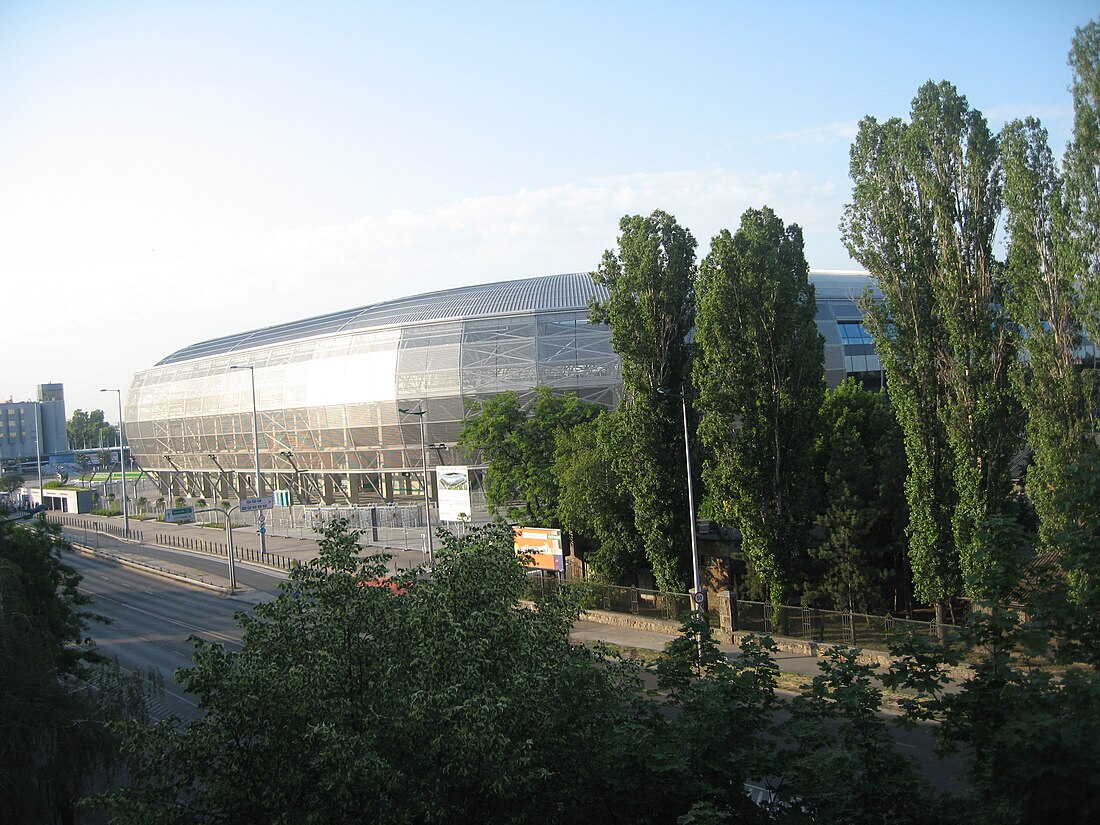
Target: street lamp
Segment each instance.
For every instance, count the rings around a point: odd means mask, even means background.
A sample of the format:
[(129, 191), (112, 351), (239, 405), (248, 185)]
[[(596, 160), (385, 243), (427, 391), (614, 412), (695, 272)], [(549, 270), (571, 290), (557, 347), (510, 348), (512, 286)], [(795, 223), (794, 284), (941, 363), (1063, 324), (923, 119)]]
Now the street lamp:
[[(257, 497), (263, 497), (262, 480), (260, 469), (258, 422), (256, 399), (254, 365), (230, 365), (229, 370), (245, 369), (249, 370), (251, 383), (255, 470), (255, 485)], [(264, 510), (259, 510), (257, 519), (259, 527), (260, 545), (261, 553), (266, 553), (266, 531)]]
[(686, 461), (688, 501), (689, 511), (689, 525), (691, 541), (695, 607), (705, 615), (706, 609), (706, 594), (701, 585), (696, 529), (694, 495), (688, 424), (688, 394), (682, 390), (678, 392), (670, 388), (658, 387), (658, 392), (667, 396), (680, 399), (682, 403), (685, 457)]
[(415, 410), (411, 410), (404, 408), (399, 408), (400, 412), (407, 415), (414, 415), (419, 418), (422, 453), (423, 475), (423, 491), (425, 510), (425, 516), (427, 528), (427, 547), (430, 567), (434, 567), (434, 551), (430, 511), (429, 491), (428, 490), (427, 447), (425, 433), (425, 423), (424, 418), (427, 411), (422, 406)]
[(124, 427), (121, 389), (101, 389), (100, 392), (111, 392), (116, 393), (118, 401), (119, 423), (119, 455), (122, 474), (122, 498), (124, 521), (124, 535), (129, 538), (129, 520), (126, 472)]
[(45, 510), (44, 495), (44, 488), (41, 464), (41, 446), (40, 425), (39, 420), (41, 413), (41, 402), (35, 404), (35, 432), (36, 454), (36, 462), (39, 492), (39, 499), (38, 504)]

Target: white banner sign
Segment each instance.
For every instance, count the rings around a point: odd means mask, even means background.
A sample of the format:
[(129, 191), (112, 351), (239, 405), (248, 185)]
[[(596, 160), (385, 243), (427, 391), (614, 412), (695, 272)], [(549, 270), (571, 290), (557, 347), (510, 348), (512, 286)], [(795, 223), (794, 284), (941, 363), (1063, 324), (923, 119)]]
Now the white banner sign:
[(436, 467), (436, 482), (440, 521), (457, 522), (469, 519), (471, 512), (471, 504), (468, 466), (444, 465)]

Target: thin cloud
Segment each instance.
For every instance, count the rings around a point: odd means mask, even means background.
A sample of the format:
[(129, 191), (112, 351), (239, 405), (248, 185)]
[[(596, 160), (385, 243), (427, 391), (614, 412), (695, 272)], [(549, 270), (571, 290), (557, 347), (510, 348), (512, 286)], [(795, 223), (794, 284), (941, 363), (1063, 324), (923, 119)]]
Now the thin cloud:
[(761, 137), (758, 142), (763, 143), (770, 143), (777, 142), (799, 146), (851, 143), (857, 135), (858, 123), (852, 122), (836, 122), (828, 124), (808, 127), (801, 129), (774, 133)]

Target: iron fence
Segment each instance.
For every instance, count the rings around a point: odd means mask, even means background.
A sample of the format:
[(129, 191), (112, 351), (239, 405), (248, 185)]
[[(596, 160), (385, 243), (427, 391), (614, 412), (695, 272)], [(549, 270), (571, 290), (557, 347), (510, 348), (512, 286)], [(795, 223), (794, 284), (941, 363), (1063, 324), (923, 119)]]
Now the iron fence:
[[(734, 630), (830, 644), (846, 644), (872, 648), (885, 648), (890, 640), (901, 635), (913, 635), (937, 638), (937, 622), (910, 620), (892, 616), (852, 613), (783, 605), (776, 613), (770, 603), (737, 600)], [(585, 608), (635, 615), (654, 619), (679, 620), (692, 609), (691, 595), (585, 582), (563, 582), (556, 577), (530, 575), (529, 592), (532, 598), (546, 597), (566, 587), (579, 593)], [(708, 607), (708, 619), (714, 628), (722, 625), (721, 612), (713, 596)]]
[[(227, 544), (187, 536), (168, 534), (155, 534), (154, 543), (162, 546), (173, 547), (199, 553), (224, 557), (228, 556), (228, 548)], [(292, 569), (295, 560), (274, 554), (268, 553), (262, 553), (250, 547), (242, 547), (234, 545), (234, 559), (269, 566), (288, 571)]]
[(770, 603), (737, 600), (736, 630), (832, 644), (847, 644), (871, 647), (883, 647), (894, 637), (910, 634), (935, 638), (937, 633), (937, 622), (909, 620), (887, 615), (875, 615), (834, 611), (796, 606), (782, 606), (776, 612)]
[[(693, 609), (690, 594), (668, 592), (586, 582), (563, 582), (557, 577), (530, 574), (528, 579), (531, 598), (540, 598), (555, 594), (565, 587), (580, 595), (585, 609), (592, 609), (631, 614), (647, 618), (667, 620), (678, 620)], [(711, 613), (712, 624), (717, 618), (717, 611), (712, 608)]]

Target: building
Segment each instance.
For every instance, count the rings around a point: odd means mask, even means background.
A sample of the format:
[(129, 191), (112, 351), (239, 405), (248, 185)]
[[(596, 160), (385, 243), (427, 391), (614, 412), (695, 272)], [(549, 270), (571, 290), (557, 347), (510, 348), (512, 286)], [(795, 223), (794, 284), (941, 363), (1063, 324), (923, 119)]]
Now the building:
[[(611, 347), (609, 327), (589, 323), (589, 301), (605, 295), (588, 274), (567, 274), (465, 287), (396, 300), (201, 342), (178, 351), (134, 376), (125, 404), (126, 436), (133, 459), (156, 481), (163, 494), (232, 501), (254, 495), (253, 397), (258, 415), (260, 465), (265, 493), (284, 489), (295, 502), (359, 506), (421, 497), (422, 443), (428, 445), (428, 466), (463, 463), (454, 450), (467, 404), (510, 390), (523, 394), (545, 384), (611, 408), (618, 404), (622, 365)], [(847, 274), (811, 273), (817, 292), (819, 327), (825, 340), (827, 378), (833, 386), (853, 372), (878, 387), (880, 370), (854, 301), (870, 283), (866, 277)]]
[(36, 390), (36, 400), (16, 402), (10, 399), (0, 404), (0, 461), (4, 468), (25, 472), (32, 471), (39, 460), (45, 465), (51, 455), (65, 453), (67, 449), (66, 420), (63, 384), (40, 384)]

